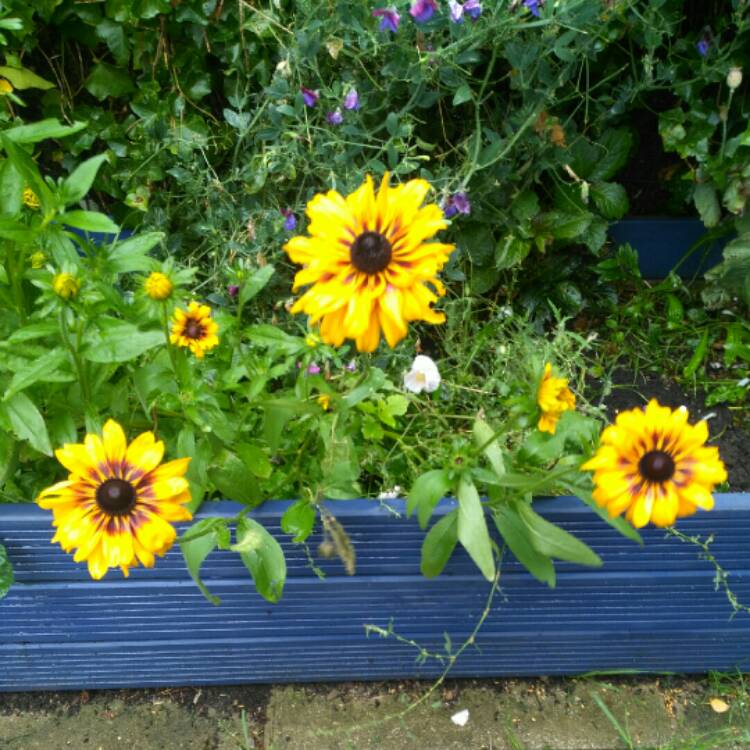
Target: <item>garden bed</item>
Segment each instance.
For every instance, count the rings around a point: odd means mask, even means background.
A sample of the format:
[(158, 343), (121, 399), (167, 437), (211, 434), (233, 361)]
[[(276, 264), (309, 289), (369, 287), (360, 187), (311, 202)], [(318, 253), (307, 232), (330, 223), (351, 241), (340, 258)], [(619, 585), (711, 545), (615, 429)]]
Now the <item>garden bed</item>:
[[(362, 501), (327, 504), (350, 534), (357, 551), (357, 574), (349, 578), (337, 561), (320, 561), (326, 580), (316, 578), (302, 550), (280, 531), (279, 522), (288, 502), (269, 501), (252, 514), (279, 539), (287, 556), (289, 575), (283, 600), (275, 606), (259, 597), (238, 558), (222, 551), (210, 557), (203, 569), (204, 581), (223, 601), (217, 608), (206, 601), (189, 577), (178, 549), (172, 551), (153, 570), (133, 569), (129, 582), (112, 573), (102, 582), (90, 581), (84, 565), (74, 565), (50, 540), (49, 515), (33, 506), (0, 507), (1, 540), (14, 564), (18, 583), (0, 604), (1, 690), (20, 690), (391, 678), (433, 676), (445, 667), (438, 661), (417, 662), (418, 651), (412, 646), (365, 633), (365, 624), (389, 628), (434, 652), (443, 652), (445, 632), (458, 645), (470, 634), (484, 608), (490, 588), (463, 551), (458, 550), (439, 579), (425, 580), (418, 571), (422, 534), (414, 521), (403, 520), (403, 502)], [(588, 543), (603, 558), (604, 567), (595, 571), (560, 563), (557, 587), (551, 590), (536, 581), (507, 555), (503, 563), (500, 587), (475, 648), (467, 649), (453, 667), (453, 676), (573, 674), (604, 670), (701, 672), (747, 668), (750, 661), (750, 622), (747, 617), (732, 618), (733, 611), (724, 593), (714, 589), (714, 569), (696, 555), (696, 549), (653, 528), (645, 529), (643, 549), (609, 528), (575, 497), (538, 502), (542, 514)], [(734, 594), (742, 601), (750, 600), (750, 498), (745, 494), (717, 495), (716, 511), (680, 520), (684, 535), (716, 535), (711, 550), (729, 575)], [(210, 505), (205, 514), (233, 516), (239, 507), (227, 502)], [(436, 511), (442, 517), (454, 504), (445, 500)]]

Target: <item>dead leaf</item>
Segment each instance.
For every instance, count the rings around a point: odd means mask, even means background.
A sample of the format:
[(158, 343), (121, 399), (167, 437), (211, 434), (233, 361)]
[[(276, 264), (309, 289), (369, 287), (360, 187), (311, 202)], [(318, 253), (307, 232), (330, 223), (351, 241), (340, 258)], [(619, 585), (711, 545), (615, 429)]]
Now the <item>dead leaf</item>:
[(719, 698), (712, 698), (708, 701), (713, 711), (720, 714), (727, 712), (730, 708), (728, 704), (723, 700)]

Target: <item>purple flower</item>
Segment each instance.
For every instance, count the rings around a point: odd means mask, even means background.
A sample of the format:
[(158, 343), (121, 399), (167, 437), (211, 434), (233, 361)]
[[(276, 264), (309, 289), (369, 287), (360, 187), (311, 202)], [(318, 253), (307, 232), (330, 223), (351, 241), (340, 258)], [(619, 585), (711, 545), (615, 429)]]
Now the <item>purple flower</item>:
[(301, 91), (305, 105), (308, 107), (314, 107), (319, 99), (319, 92), (303, 87), (301, 87)]
[(352, 359), (345, 367), (345, 369), (350, 372), (356, 372), (357, 368), (356, 360)]
[(358, 110), (360, 106), (359, 98), (358, 93), (353, 87), (344, 97), (343, 105), (346, 110)]
[(293, 212), (291, 208), (287, 208), (280, 211), (285, 218), (284, 225), (284, 229), (287, 231), (292, 231), (296, 228), (297, 222)]
[(335, 111), (329, 111), (326, 116), (327, 122), (332, 125), (340, 125), (343, 121), (343, 115), (338, 107)]
[(438, 8), (436, 0), (415, 0), (408, 11), (417, 23), (423, 23), (430, 20)]
[(316, 375), (320, 373), (321, 372), (321, 368), (314, 362), (313, 362), (308, 366), (306, 371), (308, 375)]
[(696, 47), (700, 55), (704, 57), (707, 56), (709, 49), (709, 43), (707, 39), (703, 38), (703, 39), (699, 40)]
[(482, 10), (481, 4), (479, 0), (467, 0), (464, 2), (463, 9), (464, 13), (469, 16), (472, 21), (476, 21), (480, 17)]
[(448, 197), (444, 202), (443, 207), (443, 211), (446, 218), (450, 218), (459, 213), (466, 215), (471, 214), (471, 204), (466, 192), (460, 191)]
[(544, 0), (524, 0), (523, 5), (528, 8), (531, 13), (534, 17), (540, 17), (539, 5), (542, 5)]
[(233, 298), (237, 296), (239, 292), (240, 287), (237, 285), (233, 284), (227, 286), (227, 292), (229, 296)]
[(458, 24), (463, 23), (464, 6), (455, 0), (449, 0), (449, 9), (450, 17), (453, 22)]
[(394, 7), (377, 9), (372, 11), (372, 16), (381, 18), (379, 30), (383, 32), (389, 31), (393, 33), (397, 33), (400, 20), (400, 16)]

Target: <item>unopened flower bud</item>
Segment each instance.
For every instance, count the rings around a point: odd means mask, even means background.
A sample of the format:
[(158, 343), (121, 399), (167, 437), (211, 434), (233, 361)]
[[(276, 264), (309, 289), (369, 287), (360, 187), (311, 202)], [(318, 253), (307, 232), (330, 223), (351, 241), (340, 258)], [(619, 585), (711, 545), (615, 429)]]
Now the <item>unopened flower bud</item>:
[(144, 283), (144, 288), (147, 296), (156, 301), (163, 301), (171, 296), (173, 289), (173, 285), (168, 276), (160, 272), (152, 272), (146, 279)]
[(55, 294), (64, 300), (68, 300), (76, 297), (80, 289), (80, 282), (71, 273), (58, 273), (53, 277), (52, 287)]
[(737, 89), (741, 85), (743, 77), (741, 68), (735, 66), (730, 69), (727, 75), (726, 82), (728, 87), (733, 91)]

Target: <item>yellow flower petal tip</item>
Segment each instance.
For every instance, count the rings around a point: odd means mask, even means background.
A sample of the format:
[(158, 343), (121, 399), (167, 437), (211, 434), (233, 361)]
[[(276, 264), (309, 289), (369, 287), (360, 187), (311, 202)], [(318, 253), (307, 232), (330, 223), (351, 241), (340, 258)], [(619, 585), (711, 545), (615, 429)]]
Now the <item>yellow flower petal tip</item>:
[(575, 397), (568, 387), (568, 379), (558, 378), (552, 375), (552, 363), (546, 363), (544, 372), (537, 390), (537, 402), (541, 412), (537, 426), (540, 431), (555, 434), (557, 423), (564, 411), (575, 409), (576, 402)]
[(614, 424), (602, 432), (599, 449), (591, 459), (582, 465), (582, 470), (593, 472), (594, 489), (593, 497), (599, 506), (606, 508), (612, 517), (622, 514), (638, 529), (650, 523), (660, 527), (672, 526), (678, 518), (691, 515), (698, 509), (711, 510), (714, 504), (712, 492), (715, 485), (727, 480), (727, 474), (717, 448), (704, 446), (709, 434), (706, 423), (689, 424), (687, 410), (683, 407), (676, 409), (661, 406), (655, 399), (644, 408), (637, 408), (619, 413)]
[(110, 568), (120, 568), (126, 577), (130, 568), (138, 565), (153, 566), (155, 557), (163, 555), (172, 545), (176, 537), (172, 522), (192, 519), (191, 513), (184, 506), (192, 499), (185, 476), (190, 460), (184, 458), (161, 464), (165, 444), (154, 440), (153, 433), (143, 433), (128, 446), (122, 427), (112, 419), (104, 425), (102, 436), (89, 433), (82, 444), (66, 444), (56, 452), (57, 458), (70, 473), (67, 479), (43, 490), (36, 499), (39, 506), (53, 512), (53, 525), (57, 530), (53, 538), (67, 553), (75, 550), (74, 561), (87, 563), (91, 577), (99, 581)]
[(409, 323), (417, 320), (439, 325), (445, 317), (431, 307), (446, 291), (437, 276), (454, 250), (454, 245), (426, 241), (448, 225), (440, 208), (434, 204), (422, 205), (431, 185), (419, 178), (391, 188), (387, 172), (377, 191), (370, 176), (354, 193), (344, 197), (334, 190), (314, 196), (307, 206), (309, 236), (294, 236), (284, 247), (291, 260), (304, 267), (296, 274), (293, 288), (309, 287), (292, 307), (292, 313), (302, 312), (309, 316), (311, 325), (320, 324), (320, 338), (324, 343), (339, 347), (345, 340), (353, 340), (358, 351), (373, 352), (383, 336), (392, 348), (407, 335)]
[(170, 342), (180, 347), (187, 347), (199, 359), (203, 358), (206, 352), (217, 346), (219, 342), (217, 323), (212, 319), (210, 307), (191, 301), (186, 312), (177, 308), (173, 315)]
[(160, 272), (153, 272), (144, 280), (144, 291), (148, 297), (156, 301), (162, 301), (168, 299), (171, 295), (174, 287), (172, 282), (168, 276)]
[(324, 410), (328, 410), (330, 407), (330, 402), (331, 400), (329, 394), (322, 394), (317, 397), (316, 401)]
[(26, 207), (33, 209), (37, 209), (40, 207), (41, 203), (38, 197), (34, 191), (30, 188), (26, 187), (23, 191), (22, 197), (23, 203)]

